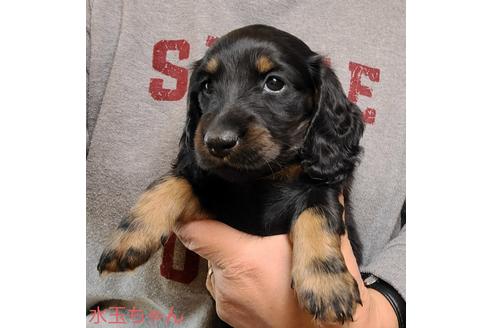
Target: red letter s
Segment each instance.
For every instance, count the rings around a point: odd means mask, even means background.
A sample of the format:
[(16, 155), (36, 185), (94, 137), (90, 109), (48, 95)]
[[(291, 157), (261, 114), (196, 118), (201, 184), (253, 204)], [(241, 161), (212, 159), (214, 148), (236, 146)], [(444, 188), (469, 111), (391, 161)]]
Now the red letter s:
[(167, 61), (167, 52), (171, 50), (177, 50), (179, 53), (179, 60), (187, 59), (189, 57), (190, 49), (189, 43), (185, 40), (161, 40), (153, 47), (153, 54), (152, 65), (154, 69), (172, 78), (176, 79), (176, 89), (167, 89), (163, 87), (164, 79), (152, 78), (150, 80), (149, 91), (153, 99), (160, 101), (176, 101), (182, 99), (186, 93), (188, 80), (188, 70), (185, 68), (177, 66)]

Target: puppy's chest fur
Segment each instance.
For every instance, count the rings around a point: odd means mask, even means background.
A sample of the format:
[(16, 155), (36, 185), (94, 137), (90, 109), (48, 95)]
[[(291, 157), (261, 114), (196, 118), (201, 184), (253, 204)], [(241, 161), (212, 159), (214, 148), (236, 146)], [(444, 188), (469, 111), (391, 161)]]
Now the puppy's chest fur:
[[(191, 182), (194, 192), (205, 210), (213, 215), (216, 219), (244, 232), (256, 235), (264, 236), (288, 233), (293, 220), (299, 216), (303, 209), (309, 206), (309, 199), (316, 198), (328, 198), (330, 190), (323, 185), (317, 186), (307, 182), (301, 171), (296, 170), (295, 172), (281, 172), (269, 177), (245, 183), (234, 183), (228, 182), (215, 176), (210, 176)], [(335, 191), (330, 191), (335, 195)]]
[(214, 183), (207, 183), (203, 185), (197, 186), (194, 190), (202, 206), (218, 220), (223, 222), (237, 229), (251, 234), (260, 235), (270, 235), (284, 233), (288, 232), (291, 220), (293, 219), (295, 212), (295, 208), (289, 200), (296, 201), (293, 197), (292, 183), (279, 182), (271, 183), (260, 182), (240, 184), (233, 184), (223, 181), (219, 181)]
[(359, 263), (362, 261), (362, 246), (356, 228), (356, 224), (352, 217), (350, 202), (350, 190), (351, 178), (336, 187), (314, 181), (304, 173), (299, 163), (288, 166), (272, 175), (267, 177), (243, 183), (230, 182), (200, 170), (200, 174), (189, 176), (190, 171), (182, 170), (181, 174), (187, 176), (194, 193), (203, 209), (217, 220), (244, 232), (260, 236), (266, 236), (289, 233), (293, 224), (306, 208), (321, 208), (333, 218), (340, 217), (339, 195), (343, 192), (344, 198), (345, 222), (338, 220), (326, 219), (330, 230), (339, 234), (344, 234), (346, 229), (355, 256)]

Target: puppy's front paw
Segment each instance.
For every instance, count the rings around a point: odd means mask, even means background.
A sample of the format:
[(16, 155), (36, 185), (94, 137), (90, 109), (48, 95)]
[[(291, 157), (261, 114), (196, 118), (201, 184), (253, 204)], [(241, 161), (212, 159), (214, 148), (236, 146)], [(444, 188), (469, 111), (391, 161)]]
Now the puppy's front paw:
[[(320, 262), (320, 265), (315, 265), (310, 268), (304, 268), (293, 271), (293, 283), (300, 305), (304, 307), (314, 318), (319, 323), (326, 322), (343, 324), (347, 320), (353, 320), (353, 316), (356, 310), (357, 304), (362, 304), (360, 299), (359, 290), (356, 281), (347, 270), (343, 262), (337, 265)], [(331, 269), (335, 267), (339, 269), (338, 272), (327, 272), (326, 267)]]
[(100, 258), (97, 268), (100, 273), (107, 272), (119, 272), (132, 270), (146, 262), (150, 257), (161, 245), (161, 239), (149, 234), (145, 233), (145, 230), (127, 230), (125, 231), (119, 231), (109, 246), (106, 247)]
[(161, 241), (169, 236), (173, 228), (179, 220), (183, 221), (200, 219), (208, 216), (201, 208), (199, 200), (194, 196), (192, 186), (184, 177), (167, 176), (156, 181), (142, 194), (130, 213), (120, 224), (111, 244), (103, 251), (98, 266), (98, 272), (114, 272), (131, 270), (146, 262), (154, 252), (158, 250), (161, 245)]

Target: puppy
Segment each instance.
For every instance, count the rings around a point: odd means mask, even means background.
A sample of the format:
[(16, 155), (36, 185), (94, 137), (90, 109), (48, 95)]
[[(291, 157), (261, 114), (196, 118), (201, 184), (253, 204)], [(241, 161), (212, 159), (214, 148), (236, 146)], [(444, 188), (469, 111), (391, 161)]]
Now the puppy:
[[(340, 248), (340, 239), (351, 223), (350, 213), (346, 213), (346, 222), (342, 219), (343, 208), (337, 199), (342, 192), (347, 206), (350, 181), (361, 150), (359, 143), (364, 127), (359, 109), (347, 99), (335, 74), (304, 42), (292, 35), (269, 26), (253, 25), (232, 31), (218, 40), (194, 66), (189, 85), (187, 118), (177, 157), (170, 172), (150, 185), (126, 218), (121, 222), (115, 235), (101, 256), (97, 270), (112, 272), (131, 270), (146, 262), (178, 224), (212, 217), (245, 232), (262, 236), (288, 233), (293, 246), (292, 283), (300, 303), (318, 322), (341, 322), (351, 319), (360, 300), (357, 284), (347, 269)], [(348, 232), (353, 246), (357, 250), (355, 229)]]

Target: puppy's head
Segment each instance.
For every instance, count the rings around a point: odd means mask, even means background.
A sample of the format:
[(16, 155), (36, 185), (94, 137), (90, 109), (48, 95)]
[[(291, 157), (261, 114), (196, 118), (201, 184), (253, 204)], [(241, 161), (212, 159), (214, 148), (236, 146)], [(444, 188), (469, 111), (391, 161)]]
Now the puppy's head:
[(219, 39), (203, 58), (196, 63), (190, 80), (187, 122), (181, 143), (182, 151), (193, 152), (199, 167), (231, 181), (246, 180), (271, 174), (290, 164), (301, 163), (306, 174), (313, 178), (332, 183), (341, 181), (352, 171), (359, 149), (358, 144), (363, 128), (359, 109), (347, 100), (339, 83), (332, 70), (324, 65), (320, 56), (310, 50), (308, 46), (297, 38), (287, 33), (268, 26), (252, 25), (233, 31)]

